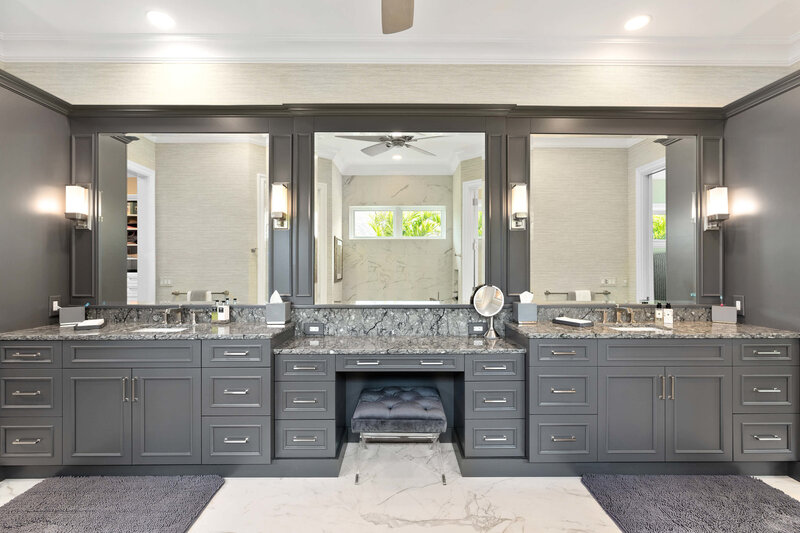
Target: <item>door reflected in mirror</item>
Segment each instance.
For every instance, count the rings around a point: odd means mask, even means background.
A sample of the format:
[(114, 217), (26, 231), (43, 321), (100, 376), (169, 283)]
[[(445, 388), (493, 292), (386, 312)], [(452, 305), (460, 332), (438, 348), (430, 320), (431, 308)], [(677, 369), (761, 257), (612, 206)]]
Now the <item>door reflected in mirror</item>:
[(485, 248), (485, 176), (484, 135), (479, 133), (393, 132), (333, 132), (315, 134), (315, 304), (467, 304), (475, 288), (484, 283)]
[(697, 246), (697, 144), (695, 136), (637, 135), (531, 135), (530, 199), (531, 239), (531, 289), (536, 303), (583, 302), (635, 303), (665, 301), (676, 303), (696, 302)]

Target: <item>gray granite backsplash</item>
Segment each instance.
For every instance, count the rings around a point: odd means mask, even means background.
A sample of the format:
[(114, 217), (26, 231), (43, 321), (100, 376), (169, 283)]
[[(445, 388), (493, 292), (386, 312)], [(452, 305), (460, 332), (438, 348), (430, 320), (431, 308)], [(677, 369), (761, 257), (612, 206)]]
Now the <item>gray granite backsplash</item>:
[[(420, 307), (376, 307), (301, 306), (292, 308), (292, 320), (296, 325), (296, 335), (302, 336), (304, 322), (320, 322), (325, 324), (325, 335), (370, 336), (391, 336), (426, 335), (467, 336), (467, 322), (486, 321), (474, 309), (467, 307), (442, 306)], [(164, 309), (177, 309), (177, 306), (92, 306), (87, 309), (87, 318), (105, 318), (108, 323), (115, 324), (131, 322), (142, 324), (162, 324)], [(601, 323), (605, 317), (608, 322), (615, 321), (615, 305), (572, 304), (568, 305), (540, 305), (538, 309), (539, 323), (548, 322), (558, 316), (585, 318)], [(264, 306), (239, 305), (231, 308), (232, 322), (266, 323)], [(710, 307), (697, 305), (675, 306), (675, 321), (710, 321)], [(632, 310), (634, 322), (653, 322), (655, 307), (644, 305), (635, 305), (622, 308), (620, 321), (630, 322)], [(181, 306), (181, 322), (190, 323), (189, 309), (194, 310), (197, 323), (209, 323), (211, 319), (211, 308), (207, 306)], [(495, 318), (495, 328), (501, 336), (505, 334), (505, 323), (512, 320), (510, 305)], [(176, 311), (170, 314), (170, 323), (177, 322), (179, 317)]]

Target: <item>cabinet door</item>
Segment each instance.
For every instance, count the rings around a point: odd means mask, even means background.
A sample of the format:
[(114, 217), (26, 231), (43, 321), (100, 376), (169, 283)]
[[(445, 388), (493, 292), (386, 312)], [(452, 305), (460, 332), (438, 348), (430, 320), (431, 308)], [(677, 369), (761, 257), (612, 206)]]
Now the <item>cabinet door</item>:
[(666, 460), (671, 461), (732, 461), (732, 367), (667, 367), (666, 436)]
[(598, 390), (599, 403), (598, 410), (598, 461), (663, 461), (665, 456), (664, 447), (664, 416), (665, 410), (663, 397), (665, 380), (663, 367), (600, 367), (599, 371)]
[(201, 369), (134, 369), (132, 373), (133, 449), (133, 464), (200, 464), (201, 458)]
[(131, 432), (130, 369), (80, 369), (82, 370), (63, 370), (64, 409), (63, 414), (63, 464), (131, 464)]

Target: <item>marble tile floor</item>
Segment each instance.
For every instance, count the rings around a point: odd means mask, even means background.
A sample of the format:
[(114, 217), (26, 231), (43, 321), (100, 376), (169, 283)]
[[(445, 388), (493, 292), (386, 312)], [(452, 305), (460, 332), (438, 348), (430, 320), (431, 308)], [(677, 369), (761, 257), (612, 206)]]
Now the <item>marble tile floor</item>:
[[(299, 533), (463, 532), (498, 533), (544, 532), (591, 533), (615, 532), (620, 531), (589, 494), (577, 477), (541, 478), (461, 478), (451, 446), (447, 445), (446, 466), (448, 485), (442, 486), (438, 478), (435, 458), (426, 445), (372, 444), (363, 458), (362, 483), (354, 486), (354, 445), (348, 448), (341, 474), (338, 478), (229, 478), (191, 528), (189, 533), (258, 533), (262, 532)], [(0, 506), (40, 481), (34, 479), (0, 481)], [(762, 477), (764, 481), (800, 500), (800, 483), (786, 477)]]

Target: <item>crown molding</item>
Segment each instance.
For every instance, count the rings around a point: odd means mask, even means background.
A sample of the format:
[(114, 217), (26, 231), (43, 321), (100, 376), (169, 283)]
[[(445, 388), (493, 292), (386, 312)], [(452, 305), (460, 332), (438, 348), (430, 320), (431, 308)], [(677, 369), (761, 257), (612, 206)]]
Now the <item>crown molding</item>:
[(0, 69), (0, 86), (56, 112), (67, 115), (71, 112), (71, 105), (67, 102), (5, 71)]
[(800, 69), (735, 101), (724, 107), (725, 118), (729, 118), (765, 102), (795, 88), (800, 87)]

